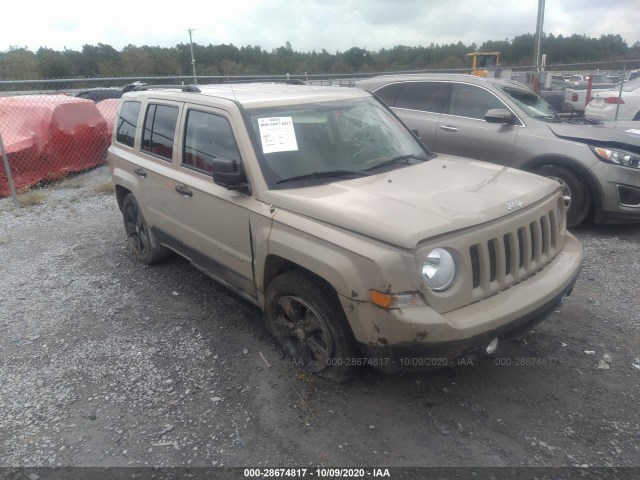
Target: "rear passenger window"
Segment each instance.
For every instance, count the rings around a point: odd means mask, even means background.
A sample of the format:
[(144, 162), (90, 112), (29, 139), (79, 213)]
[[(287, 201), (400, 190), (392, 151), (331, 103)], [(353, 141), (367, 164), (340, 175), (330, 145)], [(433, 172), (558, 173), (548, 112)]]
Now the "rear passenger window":
[(240, 161), (240, 154), (230, 126), (227, 120), (220, 116), (200, 111), (190, 110), (187, 117), (182, 165), (205, 173), (212, 174), (212, 161), (217, 157)]
[(448, 84), (440, 82), (406, 82), (399, 93), (395, 105), (398, 108), (403, 108), (435, 113), (441, 113), (445, 99), (447, 95)]
[(130, 147), (134, 146), (137, 122), (141, 106), (140, 102), (127, 101), (123, 103), (117, 125), (116, 141)]
[(145, 121), (142, 144), (142, 150), (164, 159), (171, 161), (173, 149), (178, 112), (178, 108), (174, 106), (160, 105), (151, 104), (148, 108)]

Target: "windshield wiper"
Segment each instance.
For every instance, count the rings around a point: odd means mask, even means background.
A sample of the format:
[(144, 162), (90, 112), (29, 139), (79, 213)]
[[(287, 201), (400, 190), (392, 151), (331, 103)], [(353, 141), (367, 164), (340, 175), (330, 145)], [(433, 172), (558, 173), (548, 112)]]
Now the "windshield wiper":
[(562, 119), (559, 115), (555, 114), (556, 115), (536, 115), (532, 117), (535, 118), (539, 120), (546, 121), (554, 123), (559, 123), (563, 120)]
[(435, 158), (435, 154), (431, 157), (425, 157), (415, 154), (409, 154), (407, 155), (403, 155), (394, 157), (381, 163), (365, 169), (365, 171), (369, 171), (380, 168), (397, 163), (401, 163), (410, 164), (409, 160), (414, 159), (422, 161), (426, 161), (432, 158)]
[(351, 175), (361, 176), (369, 176), (369, 174), (362, 171), (340, 170), (329, 170), (331, 171), (312, 172), (314, 173), (305, 174), (283, 179), (275, 182), (276, 184), (280, 184), (300, 180), (338, 177), (353, 176)]

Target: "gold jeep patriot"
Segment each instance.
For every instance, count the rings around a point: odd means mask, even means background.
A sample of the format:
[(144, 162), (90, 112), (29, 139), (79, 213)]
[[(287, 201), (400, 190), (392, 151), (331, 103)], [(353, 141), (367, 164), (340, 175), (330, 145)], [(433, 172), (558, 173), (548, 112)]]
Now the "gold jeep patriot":
[(364, 364), (388, 372), (449, 365), (474, 355), (492, 355), (504, 341), (528, 330), (543, 319), (571, 293), (581, 265), (582, 250), (579, 242), (566, 229), (565, 207), (559, 182), (499, 165), (431, 153), (391, 111), (369, 93), (359, 89), (256, 83), (201, 86), (137, 86), (122, 97), (108, 158), (131, 252), (146, 264), (158, 263), (172, 251), (186, 257), (194, 266), (263, 310), (266, 321), (290, 361), (307, 371), (337, 381), (347, 380)]

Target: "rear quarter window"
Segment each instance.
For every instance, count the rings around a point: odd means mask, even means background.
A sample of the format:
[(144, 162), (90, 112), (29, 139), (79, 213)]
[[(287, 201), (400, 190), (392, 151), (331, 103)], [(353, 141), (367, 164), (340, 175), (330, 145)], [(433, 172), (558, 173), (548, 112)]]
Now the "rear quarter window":
[(116, 139), (117, 142), (130, 147), (134, 146), (137, 123), (142, 103), (133, 101), (128, 101), (123, 103), (120, 111), (120, 115), (117, 122)]
[(380, 88), (374, 92), (377, 97), (384, 102), (387, 106), (392, 107), (395, 105), (396, 98), (399, 91), (402, 87), (403, 83), (391, 83), (393, 84), (386, 85)]

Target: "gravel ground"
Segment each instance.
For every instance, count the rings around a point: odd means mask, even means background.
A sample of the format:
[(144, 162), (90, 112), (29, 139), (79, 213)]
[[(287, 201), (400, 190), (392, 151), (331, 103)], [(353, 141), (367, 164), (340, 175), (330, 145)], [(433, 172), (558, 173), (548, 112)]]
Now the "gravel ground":
[(584, 226), (575, 230), (585, 249), (584, 267), (573, 295), (543, 325), (506, 347), (499, 358), (478, 360), (472, 365), (423, 373), (388, 375), (369, 370), (347, 385), (336, 385), (302, 374), (287, 364), (263, 326), (261, 312), (194, 269), (177, 255), (155, 268), (140, 264), (127, 253), (121, 218), (113, 194), (100, 192), (110, 179), (108, 170), (103, 167), (40, 191), (43, 203), (16, 209), (9, 198), (0, 201), (0, 467), (97, 466), (385, 466), (555, 466), (640, 467), (640, 297), (639, 226), (605, 227)]

